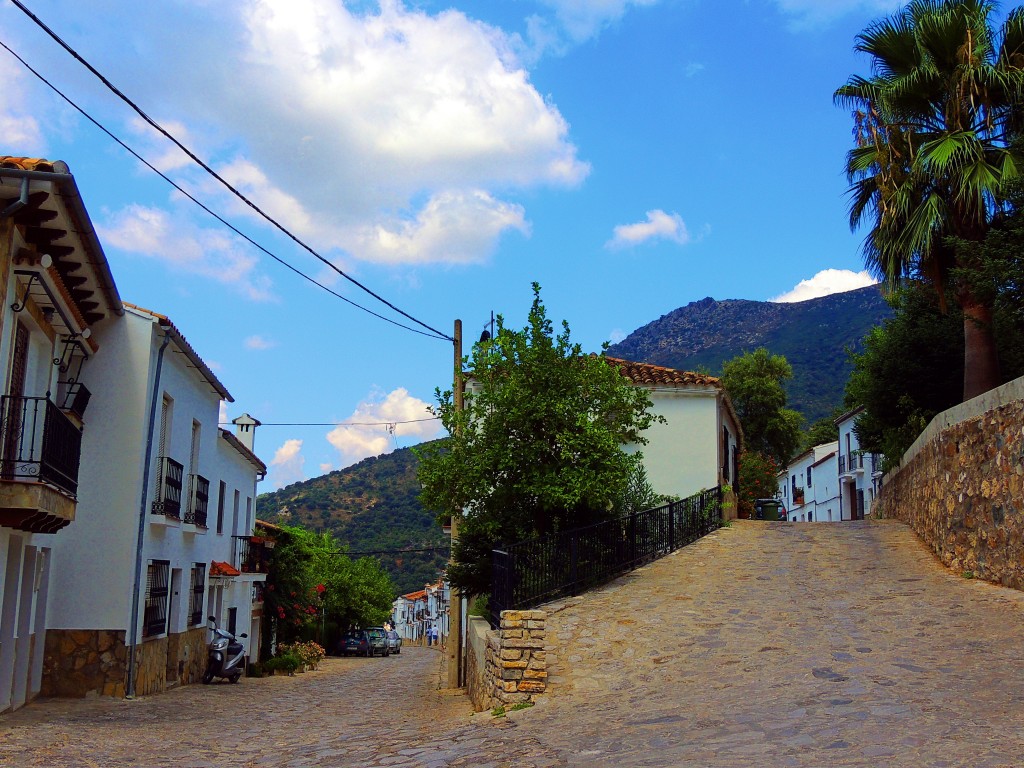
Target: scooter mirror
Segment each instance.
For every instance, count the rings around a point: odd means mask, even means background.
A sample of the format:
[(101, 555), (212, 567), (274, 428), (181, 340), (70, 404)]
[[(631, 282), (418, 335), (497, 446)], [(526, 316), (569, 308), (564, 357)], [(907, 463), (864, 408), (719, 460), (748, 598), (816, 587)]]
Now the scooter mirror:
[(242, 633), (237, 637), (242, 638), (246, 638), (248, 637), (247, 633)]
[(216, 622), (216, 617), (212, 615), (208, 617), (208, 620), (212, 622)]

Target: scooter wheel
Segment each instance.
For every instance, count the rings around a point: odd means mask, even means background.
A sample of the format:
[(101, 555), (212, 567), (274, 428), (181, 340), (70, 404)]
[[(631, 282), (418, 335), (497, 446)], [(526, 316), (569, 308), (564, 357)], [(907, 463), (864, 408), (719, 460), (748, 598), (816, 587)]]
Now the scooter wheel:
[(237, 684), (238, 683), (240, 679), (240, 675), (235, 675), (230, 678), (230, 682), (233, 684)]
[(213, 681), (214, 677), (213, 671), (208, 669), (203, 675), (202, 680), (202, 684), (209, 684)]

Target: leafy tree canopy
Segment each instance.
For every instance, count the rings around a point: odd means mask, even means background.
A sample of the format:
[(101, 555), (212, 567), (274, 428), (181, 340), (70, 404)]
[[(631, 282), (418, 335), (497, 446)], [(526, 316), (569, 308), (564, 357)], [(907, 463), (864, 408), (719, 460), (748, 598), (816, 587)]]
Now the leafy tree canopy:
[(778, 491), (778, 474), (781, 470), (779, 465), (771, 458), (756, 452), (745, 451), (741, 454), (739, 469), (739, 511), (742, 516), (749, 518), (754, 518), (754, 503), (757, 499), (774, 498)]
[(739, 356), (725, 363), (723, 367), (722, 382), (726, 389), (741, 421), (746, 449), (769, 457), (784, 465), (794, 454), (801, 443), (801, 414), (786, 408), (786, 394), (782, 383), (792, 377), (792, 369), (784, 356), (773, 355), (763, 347)]
[(831, 442), (838, 440), (839, 431), (835, 421), (842, 413), (843, 409), (839, 408), (835, 408), (830, 416), (819, 419), (812, 424), (808, 429), (804, 437), (803, 444), (803, 449), (806, 450), (815, 446)]
[(608, 519), (616, 503), (626, 496), (631, 471), (641, 457), (623, 451), (623, 444), (646, 444), (641, 433), (655, 421), (648, 392), (632, 385), (601, 356), (585, 355), (579, 345), (572, 343), (567, 322), (556, 336), (541, 300), (539, 285), (533, 284), (534, 296), (526, 327), (518, 331), (507, 328), (499, 315), (495, 337), (474, 346), (471, 358), (466, 359), (468, 383), (464, 411), (456, 411), (452, 391), (438, 392), (434, 409), (451, 436), (443, 443), (419, 448), (422, 504), (444, 518), (461, 512), (449, 575), (453, 584), (471, 595), (490, 592), (491, 550), (499, 544)]
[[(265, 611), (268, 619), (263, 626), (268, 636), (276, 635), (278, 642), (315, 638), (324, 644), (323, 630), (328, 623), (331, 627), (344, 629), (353, 626), (372, 626), (382, 624), (391, 612), (394, 589), (389, 577), (376, 559), (365, 557), (354, 561), (342, 553), (340, 545), (330, 533), (317, 534), (295, 526), (282, 526), (272, 534), (277, 543), (272, 551), (264, 596)], [(270, 642), (263, 644), (269, 652)]]

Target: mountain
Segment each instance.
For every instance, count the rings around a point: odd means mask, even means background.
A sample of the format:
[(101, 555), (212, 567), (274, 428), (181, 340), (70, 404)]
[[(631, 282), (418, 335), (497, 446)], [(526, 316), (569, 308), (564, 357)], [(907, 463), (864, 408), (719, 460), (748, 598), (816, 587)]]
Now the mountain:
[(435, 581), (447, 563), (449, 538), (444, 534), (431, 513), (423, 509), (417, 498), (420, 488), (417, 478), (418, 460), (410, 448), (404, 448), (385, 455), (366, 459), (354, 465), (325, 475), (289, 485), (274, 492), (260, 495), (257, 500), (258, 517), (269, 522), (301, 526), (309, 530), (333, 533), (340, 543), (353, 553), (438, 548), (430, 552), (403, 552), (378, 556), (401, 594), (421, 589), (425, 583)]
[(777, 303), (741, 300), (716, 300), (708, 298), (681, 307), (644, 326), (609, 348), (610, 356), (686, 370), (705, 369), (716, 375), (721, 373), (723, 362), (762, 346), (777, 354), (785, 355), (795, 374), (787, 385), (788, 406), (803, 414), (808, 425), (819, 418), (829, 415), (833, 408), (842, 404), (843, 391), (851, 369), (847, 349), (860, 350), (865, 333), (892, 315), (892, 310), (885, 301), (878, 285), (796, 303)]

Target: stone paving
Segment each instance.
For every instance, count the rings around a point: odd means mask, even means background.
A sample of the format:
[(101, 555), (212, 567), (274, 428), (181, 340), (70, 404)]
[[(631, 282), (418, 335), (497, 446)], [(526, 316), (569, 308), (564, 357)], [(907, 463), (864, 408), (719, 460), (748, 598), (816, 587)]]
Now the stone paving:
[(559, 768), (563, 766), (970, 766), (974, 768), (1024, 767), (1024, 594), (964, 578), (946, 571), (904, 525), (885, 521), (836, 525), (738, 522), (603, 589), (563, 603), (548, 618), (551, 686), (538, 705), (502, 718), (470, 713), (464, 697), (437, 690), (444, 675), (437, 649), (410, 648), (388, 659), (327, 659), (318, 671), (295, 676), (245, 680), (238, 685), (190, 686), (139, 700), (47, 700), (0, 718), (0, 766), (232, 768), (362, 766), (369, 768)]

